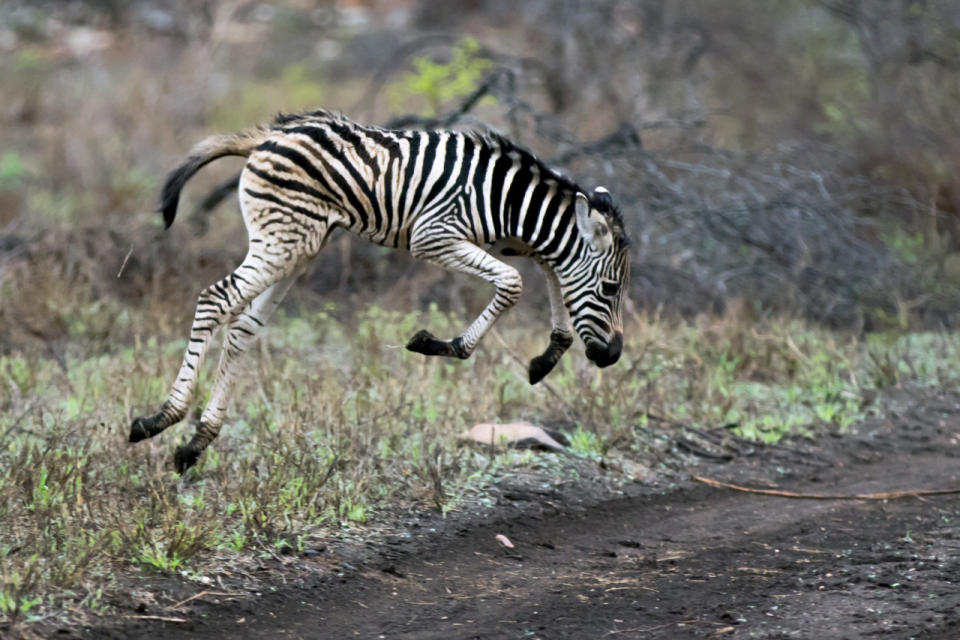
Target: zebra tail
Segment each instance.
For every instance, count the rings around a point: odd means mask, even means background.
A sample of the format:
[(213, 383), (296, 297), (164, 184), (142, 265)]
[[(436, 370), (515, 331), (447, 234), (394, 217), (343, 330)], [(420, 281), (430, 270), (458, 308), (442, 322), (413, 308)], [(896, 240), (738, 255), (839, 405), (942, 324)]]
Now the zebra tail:
[(257, 127), (231, 134), (210, 136), (197, 144), (178, 167), (169, 173), (162, 188), (160, 209), (162, 213), (166, 229), (170, 227), (175, 219), (180, 193), (186, 182), (201, 168), (214, 160), (227, 156), (247, 156), (269, 136), (270, 130), (264, 127)]

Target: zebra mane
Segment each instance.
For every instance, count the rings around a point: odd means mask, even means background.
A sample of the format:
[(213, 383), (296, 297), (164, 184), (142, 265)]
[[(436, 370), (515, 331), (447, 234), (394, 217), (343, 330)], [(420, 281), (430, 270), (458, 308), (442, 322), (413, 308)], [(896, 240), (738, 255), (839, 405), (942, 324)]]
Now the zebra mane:
[(276, 126), (282, 126), (297, 121), (309, 119), (318, 120), (318, 119), (337, 120), (343, 121), (355, 126), (361, 126), (349, 119), (341, 113), (337, 112), (332, 112), (322, 108), (304, 113), (290, 113), (278, 112), (274, 117), (272, 124)]
[(549, 180), (556, 181), (561, 188), (589, 196), (590, 206), (608, 219), (614, 237), (621, 247), (626, 247), (630, 245), (630, 240), (625, 231), (625, 226), (620, 208), (615, 205), (607, 189), (599, 188), (591, 192), (582, 188), (560, 172), (547, 165), (542, 161), (530, 150), (495, 132), (485, 131), (486, 132), (470, 131), (476, 138), (488, 145), (505, 153), (516, 153), (520, 158), (522, 163), (527, 166), (535, 166), (540, 175)]
[(535, 166), (539, 174), (547, 179), (557, 182), (560, 187), (572, 191), (586, 194), (588, 193), (559, 171), (547, 165), (536, 156), (533, 152), (498, 133), (489, 131), (482, 132), (473, 130), (469, 132), (477, 139), (492, 148), (501, 151), (504, 155), (512, 153), (516, 154), (525, 166)]

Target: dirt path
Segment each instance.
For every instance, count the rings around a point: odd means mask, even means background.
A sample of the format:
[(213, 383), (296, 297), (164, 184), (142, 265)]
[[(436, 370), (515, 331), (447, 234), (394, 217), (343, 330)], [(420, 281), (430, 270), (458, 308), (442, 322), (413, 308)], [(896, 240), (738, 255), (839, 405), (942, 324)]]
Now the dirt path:
[[(105, 633), (118, 637), (379, 638), (453, 639), (466, 638), (958, 638), (960, 627), (960, 495), (881, 501), (796, 500), (752, 495), (687, 482), (660, 495), (638, 486), (634, 494), (586, 506), (526, 483), (503, 487), (497, 518), (468, 528), (454, 523), (425, 542), (379, 549), (358, 566), (342, 559), (328, 578), (309, 585), (281, 587), (254, 600), (212, 603), (200, 597), (178, 613), (191, 621), (186, 625), (147, 621)], [(856, 493), (917, 488), (960, 487), (960, 398), (919, 400), (882, 420), (862, 425), (855, 434), (792, 450), (771, 448), (721, 464), (713, 462), (695, 468), (697, 473), (753, 486), (776, 486), (794, 491)], [(510, 551), (495, 541), (496, 534), (505, 534), (516, 546)]]

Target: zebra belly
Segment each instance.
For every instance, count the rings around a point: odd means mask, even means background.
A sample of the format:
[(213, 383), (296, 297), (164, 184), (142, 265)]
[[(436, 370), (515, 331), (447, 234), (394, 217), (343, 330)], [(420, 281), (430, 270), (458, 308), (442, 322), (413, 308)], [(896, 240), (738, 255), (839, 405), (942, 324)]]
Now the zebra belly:
[(487, 246), (487, 250), (491, 253), (506, 256), (530, 256), (534, 254), (534, 249), (518, 237), (506, 237), (498, 240)]

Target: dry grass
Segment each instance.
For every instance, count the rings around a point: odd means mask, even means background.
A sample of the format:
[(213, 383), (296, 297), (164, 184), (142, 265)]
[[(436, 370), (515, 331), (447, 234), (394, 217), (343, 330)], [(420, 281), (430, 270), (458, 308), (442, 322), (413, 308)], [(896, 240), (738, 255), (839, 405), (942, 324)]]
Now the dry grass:
[[(27, 619), (76, 607), (96, 612), (122, 572), (189, 572), (215, 555), (224, 567), (250, 553), (296, 550), (347, 528), (362, 529), (385, 506), (448, 511), (479, 497), (500, 472), (530, 464), (528, 456), (457, 448), (456, 435), (476, 422), (527, 419), (565, 424), (576, 455), (597, 462), (616, 455), (654, 466), (672, 446), (668, 427), (648, 422), (648, 413), (705, 428), (733, 422), (741, 436), (774, 441), (785, 435), (843, 428), (859, 417), (877, 386), (905, 383), (943, 385), (957, 381), (958, 341), (951, 335), (910, 335), (866, 344), (792, 321), (755, 324), (728, 317), (681, 325), (639, 315), (628, 322), (628, 348), (616, 368), (596, 371), (576, 348), (544, 385), (529, 387), (520, 363), (537, 352), (542, 338), (511, 322), (467, 362), (425, 359), (399, 347), (420, 326), (451, 335), (462, 322), (433, 309), (423, 315), (372, 308), (340, 318), (334, 309), (279, 317), (251, 358), (222, 437), (184, 479), (171, 471), (168, 459), (177, 440), (188, 435), (190, 426), (175, 427), (157, 439), (133, 447), (125, 442), (129, 420), (160, 402), (179, 362), (184, 340), (170, 334), (104, 349), (101, 341), (77, 342), (59, 359), (40, 353), (14, 353), (0, 358), (0, 387), (10, 390), (0, 406), (0, 467), (10, 470), (0, 478), (0, 602), (5, 620)], [(563, 459), (543, 453), (560, 476)], [(126, 322), (137, 325), (138, 316), (128, 309)], [(90, 309), (91, 319), (109, 311)]]

